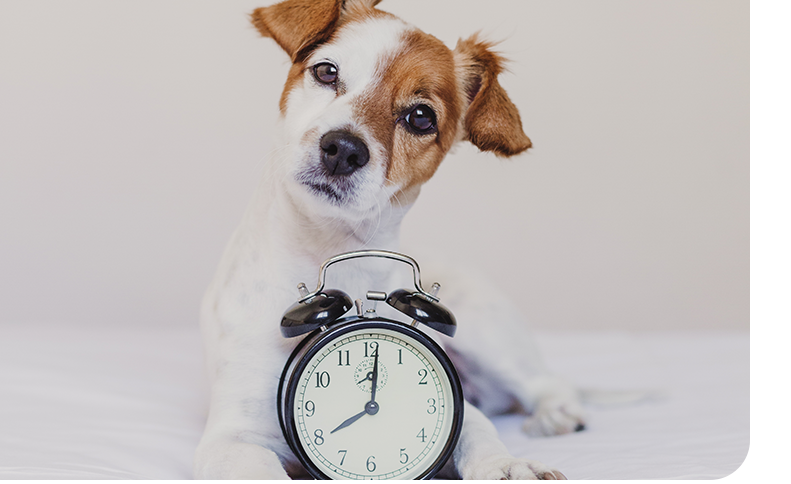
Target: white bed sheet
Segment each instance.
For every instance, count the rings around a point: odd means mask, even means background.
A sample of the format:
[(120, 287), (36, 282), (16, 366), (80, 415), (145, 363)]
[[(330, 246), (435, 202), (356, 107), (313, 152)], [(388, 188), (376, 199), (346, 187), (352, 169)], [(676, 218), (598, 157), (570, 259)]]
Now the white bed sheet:
[[(0, 324), (0, 479), (190, 479), (193, 451), (200, 437), (206, 410), (206, 392), (200, 339), (197, 329), (167, 329), (45, 325), (27, 326)], [(664, 399), (623, 406), (589, 407), (589, 425), (584, 432), (549, 438), (528, 438), (519, 431), (522, 416), (496, 417), (496, 427), (513, 454), (543, 461), (574, 479), (719, 478), (734, 472), (746, 457), (749, 441), (749, 335), (745, 332), (698, 332), (624, 333), (574, 332), (536, 334), (549, 366), (585, 387), (603, 389), (652, 389), (665, 391)]]

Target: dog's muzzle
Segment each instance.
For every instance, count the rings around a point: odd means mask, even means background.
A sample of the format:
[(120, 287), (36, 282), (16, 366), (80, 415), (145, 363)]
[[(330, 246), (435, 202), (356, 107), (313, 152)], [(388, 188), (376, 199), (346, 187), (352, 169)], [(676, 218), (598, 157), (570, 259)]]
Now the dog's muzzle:
[(337, 130), (326, 133), (321, 139), (319, 144), (321, 151), (321, 160), (327, 169), (330, 175), (337, 176), (341, 176), (348, 175), (367, 164), (369, 160), (369, 151), (364, 141), (348, 131)]

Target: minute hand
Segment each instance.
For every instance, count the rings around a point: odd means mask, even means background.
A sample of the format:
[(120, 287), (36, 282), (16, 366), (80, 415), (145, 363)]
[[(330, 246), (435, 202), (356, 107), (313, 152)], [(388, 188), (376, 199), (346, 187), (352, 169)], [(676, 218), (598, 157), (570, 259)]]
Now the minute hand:
[(375, 399), (377, 386), (378, 374), (378, 347), (374, 359), (374, 363), (372, 381), (372, 385), (371, 398), (370, 403), (375, 403)]

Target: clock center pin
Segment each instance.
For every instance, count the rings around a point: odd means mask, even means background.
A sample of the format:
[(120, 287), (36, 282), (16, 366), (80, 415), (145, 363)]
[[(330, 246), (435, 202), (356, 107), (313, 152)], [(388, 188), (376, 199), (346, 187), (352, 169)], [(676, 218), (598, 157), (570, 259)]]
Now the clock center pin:
[(365, 410), (367, 414), (371, 415), (375, 415), (379, 411), (379, 407), (378, 403), (374, 402), (368, 402), (365, 407)]

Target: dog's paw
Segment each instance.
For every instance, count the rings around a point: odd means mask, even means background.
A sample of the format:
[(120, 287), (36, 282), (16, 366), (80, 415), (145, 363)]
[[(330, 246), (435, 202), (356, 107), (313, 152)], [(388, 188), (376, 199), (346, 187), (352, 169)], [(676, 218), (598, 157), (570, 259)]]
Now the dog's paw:
[(514, 457), (505, 455), (507, 456), (494, 456), (483, 459), (468, 466), (462, 474), (462, 479), (485, 480), (566, 480), (566, 477), (559, 471), (552, 469), (545, 465), (539, 462)]
[(586, 423), (586, 419), (583, 408), (578, 401), (573, 400), (557, 401), (559, 400), (552, 401), (540, 402), (534, 412), (523, 421), (522, 430), (531, 436), (550, 436), (559, 435), (584, 430)]

